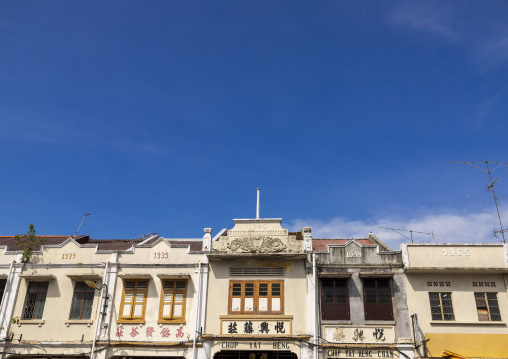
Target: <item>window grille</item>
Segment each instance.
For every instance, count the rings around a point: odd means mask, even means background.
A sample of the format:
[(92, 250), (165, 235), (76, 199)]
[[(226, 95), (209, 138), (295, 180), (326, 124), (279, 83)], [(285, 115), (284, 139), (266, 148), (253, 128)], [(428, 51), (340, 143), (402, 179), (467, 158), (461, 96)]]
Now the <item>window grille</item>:
[(451, 321), (455, 320), (454, 315), (452, 301), (451, 296), (451, 292), (442, 292), (438, 293), (429, 293), (430, 305), (431, 310), (432, 320), (440, 320)]
[(501, 321), (501, 319), (497, 297), (497, 293), (491, 293), (474, 293), (479, 321)]
[(42, 319), (48, 287), (49, 282), (30, 282), (28, 287), (22, 319), (26, 319), (30, 320), (35, 319)]
[(78, 281), (75, 285), (72, 303), (71, 308), (70, 319), (76, 319), (74, 320), (85, 319), (90, 319), (91, 315), (95, 289), (87, 286), (84, 281)]

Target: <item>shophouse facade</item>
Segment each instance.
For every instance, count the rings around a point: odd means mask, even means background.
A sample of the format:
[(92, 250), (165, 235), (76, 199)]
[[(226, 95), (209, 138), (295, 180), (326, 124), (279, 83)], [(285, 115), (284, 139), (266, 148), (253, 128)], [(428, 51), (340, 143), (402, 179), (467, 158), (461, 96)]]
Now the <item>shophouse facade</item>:
[(320, 335), (320, 359), (349, 358), (413, 358), (413, 351), (408, 310), (406, 304), (406, 294), (401, 251), (394, 251), (371, 233), (366, 239), (313, 239), (313, 248), (314, 264), (317, 268), (317, 276), (315, 280), (318, 284), (317, 301)]
[(21, 263), (21, 249), (15, 247), (13, 239), (3, 238), (5, 252), (0, 258), (0, 272), (6, 283), (1, 307), (2, 311), (1, 322), (2, 358), (19, 358), (38, 357), (51, 358), (141, 358), (158, 357), (179, 358), (188, 357), (190, 352), (198, 353), (197, 328), (203, 325), (199, 320), (201, 313), (200, 300), (206, 300), (207, 266), (203, 266), (202, 239), (166, 239), (155, 236), (142, 240), (92, 240), (87, 236), (77, 237), (49, 237), (42, 247), (34, 252), (29, 263)]
[(311, 242), (310, 229), (292, 233), (281, 227), (281, 219), (234, 219), (235, 226), (229, 230), (223, 230), (216, 235), (207, 247), (210, 267), (205, 329), (202, 336), (207, 358), (220, 359), (234, 358), (245, 359), (287, 359), (312, 358), (314, 350), (311, 345), (314, 339), (315, 325), (313, 314), (313, 291), (307, 284), (312, 281), (312, 273), (309, 269), (307, 252), (311, 251)]
[(406, 285), (401, 252), (392, 250), (371, 233), (366, 239), (313, 239), (310, 226), (293, 233), (281, 226), (282, 219), (234, 219), (234, 228), (221, 230), (212, 239), (212, 229), (205, 227), (203, 237), (192, 239), (167, 239), (156, 235), (137, 240), (93, 240), (88, 237), (51, 237), (34, 252), (29, 263), (21, 263), (21, 249), (15, 246), (13, 238), (0, 238), (0, 246), (5, 249), (0, 257), (0, 284), (5, 286), (0, 315), (2, 347), (2, 358), (108, 359), (165, 358), (208, 359), (276, 359), (413, 358), (409, 313), (406, 304)]
[(405, 267), (408, 308), (414, 324), (416, 357), (437, 357), (455, 355), (471, 358), (508, 358), (508, 329), (506, 324), (508, 319), (507, 274), (507, 247), (503, 244), (450, 244), (429, 244), (402, 244), (402, 250)]

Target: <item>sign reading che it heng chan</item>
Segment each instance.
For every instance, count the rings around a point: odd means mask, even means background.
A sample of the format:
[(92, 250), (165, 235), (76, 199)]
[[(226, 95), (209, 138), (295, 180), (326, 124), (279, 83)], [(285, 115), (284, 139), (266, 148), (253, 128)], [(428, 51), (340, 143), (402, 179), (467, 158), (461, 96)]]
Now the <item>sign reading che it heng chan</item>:
[(372, 349), (327, 349), (325, 353), (327, 358), (370, 358), (377, 359), (382, 358), (399, 359), (399, 352), (395, 350), (389, 349), (374, 348)]

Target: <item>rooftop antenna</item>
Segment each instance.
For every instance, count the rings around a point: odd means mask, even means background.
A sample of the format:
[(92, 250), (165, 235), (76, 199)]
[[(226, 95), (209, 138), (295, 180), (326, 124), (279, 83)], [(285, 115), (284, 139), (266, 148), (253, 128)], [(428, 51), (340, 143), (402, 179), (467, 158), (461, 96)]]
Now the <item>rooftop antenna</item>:
[[(379, 227), (377, 228), (389, 229), (394, 231), (407, 239), (411, 241), (411, 243), (414, 243), (413, 238), (413, 233), (417, 233), (421, 234), (432, 235), (433, 240), (435, 237), (433, 231), (430, 233), (426, 232), (422, 232), (404, 229), (400, 229), (385, 227)], [(399, 232), (405, 232), (410, 232), (410, 238)]]
[(259, 219), (260, 217), (260, 188), (257, 188), (257, 202), (256, 215), (256, 219)]
[(88, 216), (92, 214), (89, 213), (85, 213), (81, 222), (76, 232), (76, 235), (74, 236), (77, 236), (80, 229), (84, 221), (84, 219)]
[[(504, 234), (505, 230), (503, 228), (499, 210), (497, 201), (498, 199), (495, 194), (494, 187), (495, 183), (499, 180), (499, 177), (492, 181), (492, 173), (502, 165), (508, 165), (508, 162), (490, 162), (487, 160), (483, 162), (476, 162), (472, 161), (468, 162), (448, 162), (451, 163), (457, 163), (466, 164), (482, 171), (488, 173), (489, 177), (490, 184), (486, 186), (487, 191), (492, 191), (493, 200), (494, 199), (499, 221), (500, 227), (500, 231), (494, 231), (494, 235), (501, 232), (503, 240), (503, 243), (507, 243), (506, 242)], [(486, 169), (479, 167), (473, 164), (479, 164), (481, 163), (485, 163)], [(489, 164), (493, 164), (498, 165), (494, 169), (490, 170)]]

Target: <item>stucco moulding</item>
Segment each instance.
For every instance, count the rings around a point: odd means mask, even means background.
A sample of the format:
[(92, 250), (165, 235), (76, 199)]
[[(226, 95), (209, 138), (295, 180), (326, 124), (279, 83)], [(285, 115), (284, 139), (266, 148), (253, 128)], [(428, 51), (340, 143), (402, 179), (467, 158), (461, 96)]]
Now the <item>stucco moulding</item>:
[(56, 276), (55, 276), (51, 274), (37, 275), (39, 274), (22, 274), (18, 276), (27, 280), (34, 281), (51, 281), (56, 279)]
[(288, 230), (281, 227), (281, 219), (234, 219), (235, 225), (233, 229), (227, 231), (227, 235), (219, 237), (218, 241), (212, 242), (212, 253), (244, 254), (275, 254), (298, 253), (304, 253), (303, 245), (303, 241), (297, 241), (296, 235), (289, 235)]
[(68, 277), (74, 280), (101, 280), (102, 278), (103, 277), (99, 274), (93, 273), (83, 273), (79, 274), (67, 274), (67, 278)]

